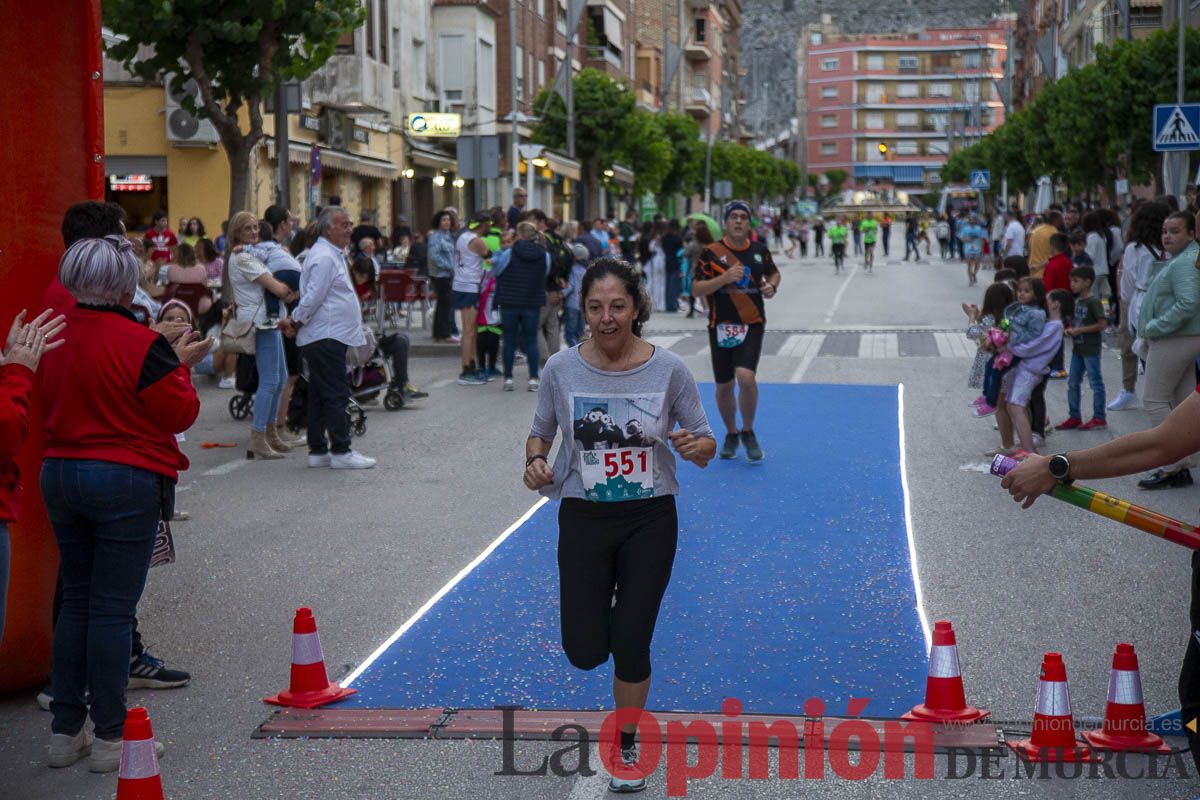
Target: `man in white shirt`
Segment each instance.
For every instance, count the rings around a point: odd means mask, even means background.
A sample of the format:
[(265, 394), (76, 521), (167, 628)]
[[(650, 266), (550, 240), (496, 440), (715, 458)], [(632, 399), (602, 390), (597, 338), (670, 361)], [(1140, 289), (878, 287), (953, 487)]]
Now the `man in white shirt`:
[(1025, 247), (1025, 230), (1020, 220), (1020, 211), (1014, 206), (1008, 210), (1006, 214), (1007, 224), (1004, 235), (1003, 244), (1003, 251), (1006, 256), (1023, 256)]
[(300, 283), (301, 301), (284, 327), (286, 334), (295, 336), (309, 371), (307, 422), (308, 467), (343, 469), (367, 469), (375, 466), (377, 460), (352, 451), (348, 411), (350, 388), (346, 358), (348, 347), (366, 344), (361, 321), (361, 309), (348, 272), (345, 251), (351, 240), (352, 226), (350, 218), (342, 208), (330, 205), (322, 210), (317, 220), (320, 236), (311, 247), (302, 267)]

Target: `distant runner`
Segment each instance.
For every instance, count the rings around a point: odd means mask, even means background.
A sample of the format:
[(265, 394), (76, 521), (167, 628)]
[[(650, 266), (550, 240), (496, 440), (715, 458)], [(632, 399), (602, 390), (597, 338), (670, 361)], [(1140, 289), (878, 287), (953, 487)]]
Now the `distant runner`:
[[(720, 453), (722, 459), (735, 459), (739, 443), (745, 448), (748, 459), (755, 464), (765, 456), (753, 430), (758, 398), (758, 389), (755, 375), (761, 353), (765, 324), (764, 299), (775, 296), (781, 277), (766, 245), (749, 241), (750, 207), (743, 201), (735, 200), (725, 207), (725, 237), (706, 247), (697, 264), (693, 291), (697, 297), (709, 296), (709, 338), (718, 407), (727, 431)], [(736, 423), (740, 406), (742, 427)], [(735, 376), (738, 384), (738, 395), (734, 391)]]
[(874, 257), (875, 249), (879, 228), (879, 223), (870, 213), (860, 224), (860, 229), (863, 238), (864, 252), (864, 266), (867, 273), (873, 272)]

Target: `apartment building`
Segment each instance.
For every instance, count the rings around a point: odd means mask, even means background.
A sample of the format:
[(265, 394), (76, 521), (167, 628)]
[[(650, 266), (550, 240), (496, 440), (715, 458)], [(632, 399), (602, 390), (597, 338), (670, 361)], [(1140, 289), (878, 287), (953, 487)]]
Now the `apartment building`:
[(940, 183), (939, 170), (952, 152), (976, 141), (1003, 122), (1004, 108), (995, 85), (1004, 71), (1006, 22), (999, 21), (973, 29), (929, 29), (918, 34), (839, 36), (806, 47), (806, 155), (809, 174), (820, 174), (833, 169), (846, 170), (853, 182), (918, 191), (931, 189)]
[[(737, 120), (743, 103), (738, 98), (741, 4), (739, 0), (647, 0), (638, 4), (637, 56), (634, 87), (640, 106), (651, 110), (668, 109), (687, 112), (695, 118), (706, 136), (736, 138)], [(666, 75), (672, 64), (668, 56), (673, 52), (678, 54), (673, 74)]]

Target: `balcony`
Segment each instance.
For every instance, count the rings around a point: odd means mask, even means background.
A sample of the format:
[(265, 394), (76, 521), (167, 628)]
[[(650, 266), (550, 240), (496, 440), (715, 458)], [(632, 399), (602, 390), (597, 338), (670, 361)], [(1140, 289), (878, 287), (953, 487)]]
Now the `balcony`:
[(701, 119), (705, 119), (711, 114), (715, 107), (714, 99), (708, 87), (704, 86), (691, 86), (686, 88), (685, 95), (685, 110)]
[(693, 10), (704, 10), (715, 4), (713, 0), (686, 0), (686, 8)]
[(337, 108), (353, 113), (371, 113), (390, 112), (392, 107), (393, 83), (390, 67), (360, 53), (334, 54), (305, 84), (312, 103)]
[(692, 61), (699, 61), (706, 62), (712, 59), (712, 51), (707, 41), (701, 41), (691, 40), (685, 44), (684, 51), (687, 58)]

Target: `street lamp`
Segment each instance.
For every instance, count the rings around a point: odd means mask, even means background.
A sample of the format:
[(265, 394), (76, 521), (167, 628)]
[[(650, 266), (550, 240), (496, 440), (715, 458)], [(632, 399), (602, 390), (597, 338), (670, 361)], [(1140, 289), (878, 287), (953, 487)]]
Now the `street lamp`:
[(461, 177), (454, 180), (452, 185), (456, 188), (462, 189), (465, 185), (465, 180)]
[(414, 170), (412, 168), (408, 168), (401, 171), (401, 177), (408, 179), (412, 179), (415, 174)]
[(446, 179), (444, 175), (439, 174), (432, 179), (433, 185), (440, 187), (444, 186)]

